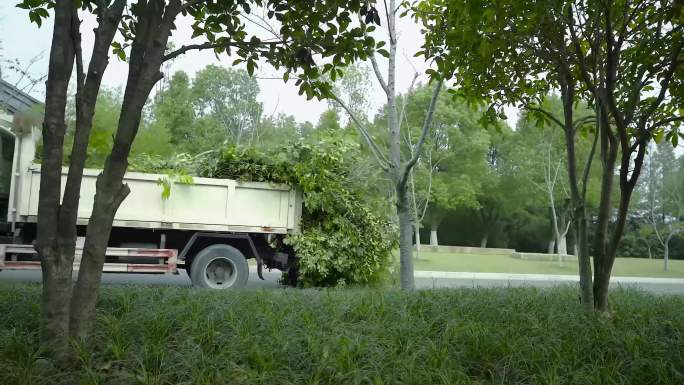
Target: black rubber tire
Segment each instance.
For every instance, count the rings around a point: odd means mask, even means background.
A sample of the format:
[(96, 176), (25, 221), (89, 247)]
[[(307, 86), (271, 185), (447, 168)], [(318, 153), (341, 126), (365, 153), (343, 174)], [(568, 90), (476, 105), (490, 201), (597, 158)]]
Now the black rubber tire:
[[(229, 245), (221, 244), (216, 244), (207, 247), (202, 250), (193, 258), (190, 273), (190, 277), (194, 287), (202, 288), (219, 289), (239, 288), (243, 287), (247, 284), (249, 276), (249, 267), (243, 254), (237, 249)], [(222, 266), (230, 266), (230, 281), (218, 283), (216, 279), (212, 280), (208, 275), (208, 269), (210, 265), (217, 263)], [(224, 273), (221, 280), (226, 277)]]

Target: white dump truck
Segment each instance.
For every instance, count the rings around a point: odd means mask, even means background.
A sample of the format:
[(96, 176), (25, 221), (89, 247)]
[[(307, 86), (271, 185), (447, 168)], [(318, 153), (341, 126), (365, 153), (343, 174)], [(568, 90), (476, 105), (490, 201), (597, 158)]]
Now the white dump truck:
[[(162, 198), (162, 187), (157, 182), (166, 175), (130, 172), (124, 178), (131, 191), (116, 214), (109, 243), (104, 271), (128, 273), (178, 273), (178, 268), (185, 268), (195, 286), (220, 289), (246, 285), (249, 273), (248, 259), (255, 259), (259, 277), (263, 268), (287, 270), (293, 252), (282, 241), (286, 235), (299, 231), (302, 202), (301, 192), (288, 186), (196, 177), (191, 184), (174, 184), (167, 200)], [(3, 224), (5, 234), (0, 241), (0, 269), (40, 269), (40, 262), (31, 244), (35, 241), (41, 167), (34, 162), (38, 130), (26, 135), (14, 135), (11, 131), (0, 127), (0, 164), (0, 209), (7, 211), (7, 223)], [(83, 236), (92, 209), (96, 179), (101, 170), (86, 169), (83, 177), (78, 217), (78, 234)], [(81, 249), (77, 246), (75, 269), (79, 265)], [(62, 183), (66, 180), (66, 169), (64, 169)]]

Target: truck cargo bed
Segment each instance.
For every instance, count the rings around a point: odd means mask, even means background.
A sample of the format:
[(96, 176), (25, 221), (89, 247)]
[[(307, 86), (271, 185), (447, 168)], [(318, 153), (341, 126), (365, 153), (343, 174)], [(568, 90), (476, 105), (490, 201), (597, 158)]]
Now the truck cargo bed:
[[(166, 175), (131, 172), (126, 174), (123, 182), (129, 185), (131, 192), (116, 213), (114, 227), (191, 230), (229, 232), (267, 233), (286, 234), (298, 231), (301, 212), (301, 193), (285, 185), (196, 177), (191, 184), (173, 183), (169, 199), (162, 199), (162, 188), (158, 182)], [(16, 208), (15, 222), (35, 223), (37, 218), (40, 177), (40, 165), (31, 165), (22, 172), (15, 202), (10, 198), (10, 207)], [(86, 225), (93, 206), (96, 179), (101, 170), (85, 169), (83, 178), (77, 224)], [(62, 183), (64, 187), (67, 170), (63, 169)]]

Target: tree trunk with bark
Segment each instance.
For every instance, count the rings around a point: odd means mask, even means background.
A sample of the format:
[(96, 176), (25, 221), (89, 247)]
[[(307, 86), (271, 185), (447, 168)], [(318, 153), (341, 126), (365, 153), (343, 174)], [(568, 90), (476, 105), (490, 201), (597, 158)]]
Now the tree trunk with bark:
[(72, 36), (72, 29), (74, 8), (72, 3), (62, 1), (55, 4), (55, 18), (46, 89), (45, 112), (43, 126), (43, 144), (36, 244), (35, 248), (41, 260), (43, 291), (41, 311), (41, 344), (54, 357), (60, 361), (66, 358), (69, 348), (68, 339), (69, 317), (68, 311), (71, 295), (72, 269), (75, 246), (75, 238), (73, 244), (59, 232), (60, 214), (61, 174), (64, 135), (66, 131), (65, 112), (68, 86), (74, 63), (74, 48)]
[(104, 169), (97, 179), (93, 210), (88, 224), (82, 259), (71, 310), (72, 324), (72, 334), (80, 337), (86, 334), (93, 322), (106, 250), (115, 214), (119, 207), (130, 191), (127, 185), (123, 184), (123, 178), (128, 166), (128, 156), (139, 127), (144, 106), (153, 87), (163, 76), (161, 69), (167, 44), (180, 3), (176, 1), (166, 7), (164, 2), (153, 2), (145, 4), (147, 8), (141, 11), (136, 26), (137, 32), (132, 45), (129, 61), (129, 72), (116, 134), (111, 152), (105, 162)]
[(567, 165), (570, 194), (570, 204), (573, 215), (573, 220), (576, 250), (578, 258), (578, 269), (580, 281), (580, 301), (586, 311), (592, 311), (594, 305), (591, 260), (589, 255), (588, 232), (586, 213), (586, 194), (589, 176), (596, 146), (597, 133), (589, 155), (585, 163), (581, 188), (578, 173), (578, 165), (576, 149), (577, 132), (578, 128), (574, 118), (575, 91), (576, 83), (565, 61), (560, 71), (561, 98), (563, 106), (563, 120), (561, 126), (564, 132), (566, 148)]
[(601, 190), (595, 238), (594, 255), (594, 308), (601, 311), (607, 310), (609, 281), (612, 267), (612, 262), (610, 246), (610, 222), (612, 206), (612, 196), (614, 181), (614, 172), (617, 156), (617, 150), (614, 137), (609, 133), (610, 127), (607, 118), (601, 114), (599, 127), (600, 145), (600, 152), (602, 168)]
[[(43, 274), (43, 306), (42, 343), (58, 361), (68, 358), (70, 351), (68, 342), (69, 332), (72, 326), (72, 318), (69, 310), (73, 302), (72, 277), (76, 238), (76, 225), (81, 185), (92, 121), (103, 72), (107, 68), (110, 45), (119, 23), (126, 0), (117, 0), (108, 7), (100, 8), (99, 25), (94, 29), (95, 39), (87, 73), (84, 72), (81, 48), (80, 19), (73, 2), (56, 2), (55, 7), (55, 18), (48, 79), (46, 86), (46, 102), (39, 204), (38, 229), (36, 248), (41, 259)], [(76, 118), (74, 140), (70, 155), (69, 168), (63, 195), (60, 200), (63, 148), (66, 129), (64, 122), (68, 85), (74, 66), (76, 62)]]

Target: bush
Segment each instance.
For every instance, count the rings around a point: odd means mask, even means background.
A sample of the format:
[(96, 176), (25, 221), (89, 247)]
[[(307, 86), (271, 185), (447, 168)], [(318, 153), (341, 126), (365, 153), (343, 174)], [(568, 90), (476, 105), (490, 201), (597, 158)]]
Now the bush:
[(0, 385), (145, 384), (486, 384), (590, 385), (603, 384), (684, 384), (684, 312), (684, 296), (653, 296), (638, 292), (618, 290), (611, 294), (612, 316), (588, 317), (580, 310), (575, 287), (548, 289), (470, 289), (412, 292), (365, 290), (292, 290), (215, 292), (181, 288), (103, 287), (90, 347), (78, 346), (78, 367), (62, 373), (41, 362), (42, 353), (37, 349), (40, 306), (40, 285), (0, 288)]

